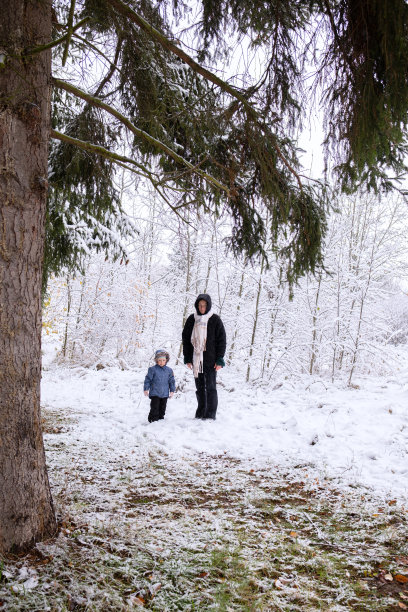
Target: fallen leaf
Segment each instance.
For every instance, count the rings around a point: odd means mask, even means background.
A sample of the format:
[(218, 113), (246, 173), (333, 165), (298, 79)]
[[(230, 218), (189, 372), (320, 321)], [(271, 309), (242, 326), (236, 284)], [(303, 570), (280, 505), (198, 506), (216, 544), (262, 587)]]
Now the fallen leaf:
[(360, 587), (361, 588), (367, 591), (369, 590), (369, 586), (368, 585), (365, 581), (361, 580), (359, 580), (358, 583)]
[(296, 538), (298, 534), (296, 533), (298, 532), (292, 531), (289, 533), (290, 537)]
[(139, 606), (144, 607), (145, 604), (145, 600), (141, 597), (135, 596), (131, 596), (129, 599), (130, 603)]
[(408, 596), (401, 592), (400, 591), (399, 595), (402, 599), (407, 600), (408, 598)]
[(400, 563), (398, 564), (407, 565), (408, 567), (408, 557), (400, 556), (402, 557), (396, 557), (396, 562)]
[(275, 579), (275, 587), (279, 589), (283, 589), (284, 587), (283, 583), (279, 580), (281, 579), (277, 579), (276, 581)]
[(150, 591), (153, 596), (160, 590), (162, 586), (161, 583), (156, 583), (150, 587)]
[(385, 574), (384, 577), (385, 580), (391, 582), (393, 581), (393, 577), (392, 575), (388, 573), (389, 574)]
[(284, 585), (290, 584), (293, 580), (294, 579), (281, 577), (278, 579), (281, 584)]
[(198, 578), (206, 578), (209, 574), (209, 572), (204, 571), (202, 572), (198, 575)]
[(395, 500), (390, 500), (388, 501), (388, 505), (395, 505), (397, 501), (398, 500), (393, 499)]
[(400, 583), (407, 583), (408, 581), (408, 577), (404, 575), (400, 574), (395, 575), (394, 579)]
[(408, 608), (404, 603), (400, 602), (398, 602), (399, 609), (400, 608), (406, 610), (408, 609)]

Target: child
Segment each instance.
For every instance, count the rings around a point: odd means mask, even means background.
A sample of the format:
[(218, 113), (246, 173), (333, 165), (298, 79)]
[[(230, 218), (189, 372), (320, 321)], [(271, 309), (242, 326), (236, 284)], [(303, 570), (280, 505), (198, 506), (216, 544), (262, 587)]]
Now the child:
[(144, 383), (144, 395), (150, 397), (150, 411), (148, 417), (150, 423), (160, 419), (164, 419), (168, 397), (172, 398), (175, 390), (175, 381), (172, 369), (166, 365), (170, 358), (169, 353), (162, 349), (156, 351), (154, 359), (157, 365), (149, 367)]

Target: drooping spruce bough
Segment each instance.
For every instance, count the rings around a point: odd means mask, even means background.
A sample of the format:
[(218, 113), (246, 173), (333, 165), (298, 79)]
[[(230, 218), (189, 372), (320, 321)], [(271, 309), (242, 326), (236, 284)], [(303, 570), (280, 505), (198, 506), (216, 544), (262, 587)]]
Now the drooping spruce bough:
[[(124, 221), (112, 179), (115, 161), (146, 177), (174, 208), (200, 204), (215, 214), (226, 209), (234, 222), (229, 245), (237, 253), (245, 252), (250, 258), (263, 253), (266, 217), (259, 211), (266, 208), (277, 255), (285, 261), (286, 276), (290, 283), (321, 264), (321, 246), (326, 226), (327, 194), (323, 184), (307, 180), (300, 166), (294, 137), (304, 117), (308, 94), (321, 90), (325, 113), (326, 148), (343, 189), (349, 191), (363, 183), (375, 189), (392, 187), (392, 176), (399, 177), (405, 169), (406, 144), (404, 134), (408, 101), (407, 68), (407, 7), (404, 1), (363, 0), (321, 1), (202, 0), (202, 17), (193, 30), (194, 51), (187, 53), (183, 44), (175, 40), (170, 26), (179, 16), (189, 25), (189, 3), (109, 0), (56, 1), (54, 63), (65, 62), (70, 53), (83, 66), (82, 87), (69, 86), (59, 79), (54, 80), (54, 139), (59, 139), (52, 147), (46, 269), (59, 270), (63, 265), (79, 265), (82, 249), (74, 234), (65, 231), (67, 219), (88, 226), (97, 248), (113, 248), (114, 254), (124, 256), (123, 248), (110, 239), (119, 224), (122, 235), (132, 233), (132, 226)], [(263, 72), (253, 78), (247, 73), (240, 81), (217, 76), (230, 60), (229, 35), (238, 46), (244, 39), (265, 58)], [(86, 87), (97, 56), (107, 66), (91, 89)], [(124, 139), (133, 162), (122, 162), (113, 155)], [(83, 143), (70, 144), (61, 134), (76, 138)], [(305, 77), (313, 70), (316, 76), (311, 87)], [(90, 145), (102, 146), (107, 152), (92, 152)], [(84, 69), (87, 53), (93, 58)]]

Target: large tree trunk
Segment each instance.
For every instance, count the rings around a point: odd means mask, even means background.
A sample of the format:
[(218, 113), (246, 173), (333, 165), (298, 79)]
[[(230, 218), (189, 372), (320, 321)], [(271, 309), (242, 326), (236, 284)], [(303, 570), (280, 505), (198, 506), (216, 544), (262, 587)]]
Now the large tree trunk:
[(23, 51), (51, 41), (51, 0), (2, 0), (0, 23), (0, 552), (26, 548), (36, 541), (55, 532), (56, 524), (46, 469), (41, 427), (40, 407), (41, 351), (41, 284), (47, 180), (47, 163), (50, 122), (50, 80), (51, 72), (49, 51), (22, 58)]

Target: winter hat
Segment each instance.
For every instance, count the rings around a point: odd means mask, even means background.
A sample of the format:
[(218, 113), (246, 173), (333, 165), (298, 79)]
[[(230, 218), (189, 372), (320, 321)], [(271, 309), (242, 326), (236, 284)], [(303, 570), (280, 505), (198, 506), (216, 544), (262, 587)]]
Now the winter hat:
[(169, 353), (163, 349), (158, 349), (155, 353), (155, 354), (154, 358), (156, 362), (159, 358), (164, 358), (166, 359), (166, 363), (169, 361), (170, 357)]

